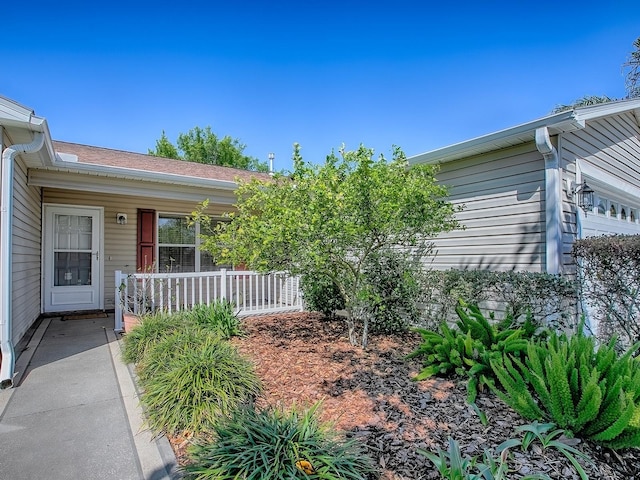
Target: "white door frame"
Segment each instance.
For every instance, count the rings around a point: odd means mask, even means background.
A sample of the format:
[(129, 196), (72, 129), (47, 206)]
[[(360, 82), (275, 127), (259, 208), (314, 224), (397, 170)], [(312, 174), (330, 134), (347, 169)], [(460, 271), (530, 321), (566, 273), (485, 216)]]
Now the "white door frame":
[[(103, 233), (104, 225), (104, 208), (100, 207), (79, 205), (43, 204), (42, 273), (42, 311), (47, 313), (67, 311), (104, 309), (104, 288), (103, 283), (104, 261), (103, 257), (104, 245)], [(92, 217), (91, 272), (91, 280), (89, 284), (79, 285), (54, 286), (54, 218), (56, 214), (71, 215), (83, 215)]]

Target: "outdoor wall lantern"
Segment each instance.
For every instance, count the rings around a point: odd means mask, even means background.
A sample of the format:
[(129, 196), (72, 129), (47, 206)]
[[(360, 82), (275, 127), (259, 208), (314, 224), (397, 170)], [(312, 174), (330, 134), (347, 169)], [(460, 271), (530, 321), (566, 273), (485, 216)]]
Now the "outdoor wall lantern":
[(583, 181), (582, 185), (581, 185), (576, 189), (577, 197), (577, 204), (583, 211), (587, 212), (592, 211), (594, 203), (594, 190), (587, 185), (586, 181)]
[(574, 195), (577, 195), (576, 204), (586, 213), (592, 211), (594, 204), (594, 191), (585, 181), (580, 185), (576, 187), (574, 182), (569, 182), (568, 180), (569, 187), (568, 189), (569, 197), (573, 199)]
[(116, 218), (117, 223), (121, 225), (126, 225), (127, 223), (127, 214), (125, 213), (117, 213)]

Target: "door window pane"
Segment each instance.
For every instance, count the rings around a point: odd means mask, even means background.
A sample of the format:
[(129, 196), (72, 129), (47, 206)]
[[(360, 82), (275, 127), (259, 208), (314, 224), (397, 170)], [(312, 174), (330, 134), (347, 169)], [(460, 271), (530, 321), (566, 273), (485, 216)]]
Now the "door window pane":
[(91, 285), (91, 252), (56, 252), (54, 255), (54, 286)]

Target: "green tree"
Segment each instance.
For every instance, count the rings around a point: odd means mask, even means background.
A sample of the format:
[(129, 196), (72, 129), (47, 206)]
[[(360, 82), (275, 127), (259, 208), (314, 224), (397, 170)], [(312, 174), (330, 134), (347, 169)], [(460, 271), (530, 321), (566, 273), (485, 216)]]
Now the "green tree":
[(238, 140), (227, 136), (220, 138), (208, 126), (203, 129), (197, 126), (187, 132), (179, 134), (176, 146), (170, 142), (163, 131), (160, 139), (156, 141), (156, 149), (147, 151), (151, 155), (183, 160), (200, 163), (223, 166), (262, 172), (268, 172), (269, 167), (267, 163), (250, 156), (244, 155), (245, 145)]
[[(432, 239), (441, 232), (460, 227), (454, 215), (459, 209), (446, 200), (447, 188), (436, 183), (434, 166), (418, 165), (409, 168), (404, 153), (395, 146), (390, 162), (382, 156), (373, 159), (373, 151), (362, 146), (354, 151), (340, 150), (340, 157), (332, 153), (321, 166), (304, 162), (296, 143), (293, 156), (293, 171), (290, 176), (276, 175), (271, 182), (250, 181), (241, 183), (237, 191), (236, 212), (228, 214), (230, 222), (220, 224), (214, 234), (203, 236), (203, 248), (211, 252), (219, 261), (245, 265), (259, 271), (287, 271), (291, 274), (308, 274), (329, 279), (336, 286), (344, 300), (351, 343), (366, 347), (369, 322), (367, 305), (375, 291), (366, 281), (365, 268), (380, 253), (394, 249), (418, 259), (431, 252)], [(195, 220), (207, 223), (204, 204), (193, 214)]]
[(605, 95), (603, 96), (592, 95), (590, 96), (584, 96), (567, 105), (557, 105), (552, 111), (553, 114), (562, 112), (563, 111), (571, 110), (574, 108), (587, 106), (610, 102), (616, 100)]
[[(626, 62), (622, 66), (623, 71), (626, 71), (625, 78), (625, 86), (627, 93), (627, 98), (633, 98), (640, 97), (640, 36), (633, 43), (635, 51), (631, 52)], [(576, 100), (570, 104), (562, 104), (558, 105), (552, 110), (552, 114), (558, 113), (576, 108), (604, 103), (617, 100), (608, 96), (586, 95)]]
[(623, 65), (623, 70), (626, 70), (625, 86), (627, 93), (627, 98), (633, 98), (640, 97), (640, 37), (638, 37), (633, 44), (635, 51), (631, 52), (627, 61)]

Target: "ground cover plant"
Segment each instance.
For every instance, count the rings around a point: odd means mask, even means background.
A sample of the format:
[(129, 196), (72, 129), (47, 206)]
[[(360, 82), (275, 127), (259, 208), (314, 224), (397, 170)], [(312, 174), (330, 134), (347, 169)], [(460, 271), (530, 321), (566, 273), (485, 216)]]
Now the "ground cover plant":
[(263, 409), (243, 408), (216, 423), (212, 432), (214, 441), (198, 443), (190, 449), (190, 461), (186, 468), (189, 478), (200, 480), (211, 479), (234, 479), (238, 478), (268, 480), (303, 478), (361, 480), (374, 472), (374, 468), (362, 445), (354, 439), (344, 442), (329, 424), (321, 425), (317, 419), (316, 413), (319, 403), (310, 408), (301, 410), (295, 407), (285, 410), (274, 406)]

